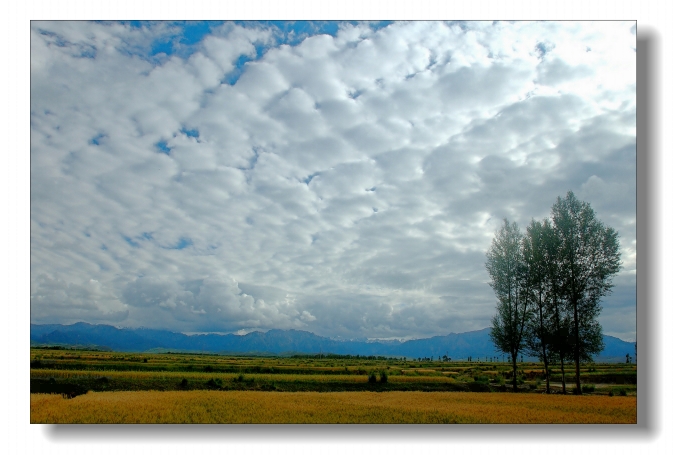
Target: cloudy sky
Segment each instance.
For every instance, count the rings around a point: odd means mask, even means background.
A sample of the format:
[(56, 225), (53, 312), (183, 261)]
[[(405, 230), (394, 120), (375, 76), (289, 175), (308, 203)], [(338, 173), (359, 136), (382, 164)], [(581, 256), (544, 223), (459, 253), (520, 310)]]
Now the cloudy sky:
[(147, 23), (31, 22), (30, 298), (32, 323), (101, 323), (127, 327), (143, 326), (189, 332), (242, 332), (275, 328), (307, 330), (326, 337), (417, 338), (488, 327), (496, 305), (484, 264), (486, 251), (504, 216), (525, 228), (531, 219), (547, 217), (556, 198), (570, 190), (593, 206), (599, 218), (620, 233), (623, 268), (599, 318), (606, 334), (635, 341), (636, 319), (636, 22), (447, 23), (443, 22), (350, 23), (329, 22)]

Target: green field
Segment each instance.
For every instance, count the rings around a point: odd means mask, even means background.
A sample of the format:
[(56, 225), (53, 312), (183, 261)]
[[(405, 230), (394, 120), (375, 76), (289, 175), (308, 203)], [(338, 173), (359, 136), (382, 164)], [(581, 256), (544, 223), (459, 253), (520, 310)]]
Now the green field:
[[(512, 366), (506, 363), (470, 362), (413, 361), (378, 357), (279, 357), (223, 356), (199, 354), (145, 354), (45, 348), (31, 348), (31, 393), (65, 393), (69, 389), (78, 394), (88, 391), (143, 391), (235, 390), (296, 392), (301, 391), (447, 391), (495, 392), (512, 390)], [(636, 366), (632, 364), (587, 364), (582, 367), (580, 379), (587, 393), (598, 395), (636, 395)], [(543, 368), (540, 363), (520, 363), (519, 368), (519, 387), (523, 392), (544, 392)], [(552, 391), (561, 391), (561, 366), (552, 366)], [(566, 372), (567, 391), (571, 392), (574, 385), (574, 374)]]

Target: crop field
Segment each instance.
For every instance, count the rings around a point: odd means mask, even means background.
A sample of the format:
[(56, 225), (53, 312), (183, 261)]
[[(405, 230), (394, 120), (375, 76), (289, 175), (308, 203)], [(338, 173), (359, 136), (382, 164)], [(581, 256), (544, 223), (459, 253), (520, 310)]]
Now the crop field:
[(499, 393), (423, 392), (355, 392), (327, 393), (305, 392), (290, 393), (249, 391), (174, 391), (168, 392), (140, 391), (91, 393), (68, 400), (56, 395), (31, 394), (31, 423), (385, 423), (446, 423), (599, 423), (636, 423), (636, 397), (535, 395), (519, 395)]
[[(196, 354), (119, 353), (66, 349), (31, 348), (31, 423), (38, 423), (346, 423), (636, 423), (636, 366), (632, 364), (586, 364), (581, 370), (582, 396), (573, 396), (574, 372), (566, 368), (565, 378), (568, 395), (543, 393), (545, 384), (540, 363), (520, 363), (518, 382), (521, 393), (512, 394), (512, 365), (498, 362), (426, 361), (371, 357), (266, 357)], [(553, 393), (561, 393), (561, 366), (552, 366), (551, 387)]]

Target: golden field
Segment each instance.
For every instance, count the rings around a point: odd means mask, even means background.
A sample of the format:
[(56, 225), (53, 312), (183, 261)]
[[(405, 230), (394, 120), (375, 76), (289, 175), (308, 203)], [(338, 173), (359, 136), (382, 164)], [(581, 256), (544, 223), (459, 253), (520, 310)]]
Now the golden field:
[(53, 394), (30, 394), (31, 423), (392, 423), (436, 424), (441, 423), (497, 423), (530, 424), (534, 423), (573, 424), (585, 423), (630, 424), (636, 423), (636, 397), (578, 396), (533, 394), (395, 391), (387, 392), (304, 392), (200, 391), (149, 391), (91, 392), (68, 400)]

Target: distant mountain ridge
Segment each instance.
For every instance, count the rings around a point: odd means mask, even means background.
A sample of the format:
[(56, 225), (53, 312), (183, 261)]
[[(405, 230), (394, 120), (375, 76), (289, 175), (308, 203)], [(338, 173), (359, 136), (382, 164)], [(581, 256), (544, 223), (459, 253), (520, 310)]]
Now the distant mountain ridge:
[[(265, 332), (254, 332), (244, 335), (188, 335), (169, 331), (143, 328), (133, 329), (121, 329), (107, 325), (93, 325), (81, 322), (70, 325), (41, 325), (31, 324), (30, 344), (96, 346), (107, 347), (116, 351), (141, 352), (160, 349), (176, 351), (198, 351), (216, 353), (262, 353), (273, 354), (302, 353), (329, 353), (346, 355), (377, 356), (397, 356), (410, 358), (441, 357), (445, 355), (455, 360), (466, 359), (471, 356), (473, 360), (497, 357), (497, 352), (489, 336), (490, 328), (469, 332), (404, 341), (367, 342), (337, 340), (319, 336), (307, 331), (295, 330), (272, 330)], [(594, 359), (598, 362), (624, 362), (627, 353), (634, 358), (634, 343), (605, 335), (605, 349)]]

